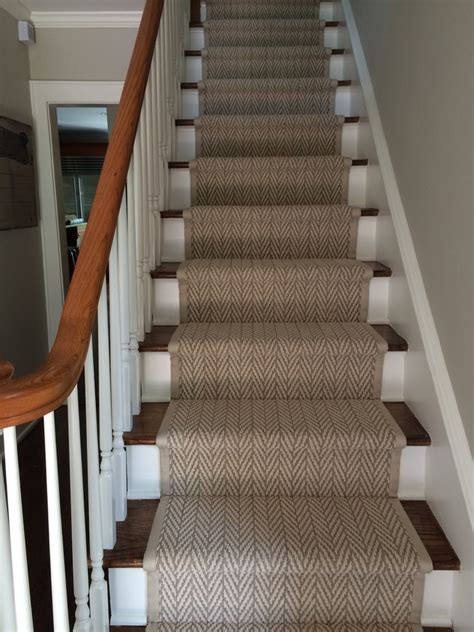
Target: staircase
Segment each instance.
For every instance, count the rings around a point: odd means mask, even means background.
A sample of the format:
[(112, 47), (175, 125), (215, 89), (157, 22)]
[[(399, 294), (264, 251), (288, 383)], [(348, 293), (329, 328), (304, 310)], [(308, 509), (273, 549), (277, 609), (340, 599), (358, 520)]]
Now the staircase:
[(397, 630), (419, 630), (421, 623), (446, 625), (444, 602), (459, 562), (424, 499), (424, 456), (431, 439), (403, 401), (403, 360), (409, 344), (387, 323), (391, 270), (373, 258), (378, 209), (366, 207), (365, 192), (370, 169), (363, 150), (370, 134), (340, 4), (305, 0), (294, 3), (211, 0), (203, 9), (203, 23), (190, 23), (190, 50), (185, 51), (185, 81), (181, 85), (181, 118), (176, 121), (174, 161), (169, 163), (169, 209), (162, 211), (161, 263), (151, 274), (153, 281), (153, 328), (140, 345), (142, 372), (142, 410), (127, 433), (128, 517), (118, 528), (116, 547), (103, 558), (109, 573), (113, 624), (149, 624), (147, 630)]
[[(50, 559), (50, 578), (42, 568), (42, 587), (51, 584), (52, 620), (48, 629), (93, 632), (108, 630), (160, 632), (302, 631), (325, 632), (414, 632), (451, 629), (454, 584), (461, 564), (425, 499), (425, 457), (432, 439), (404, 401), (404, 362), (410, 345), (390, 324), (389, 299), (393, 274), (375, 245), (383, 213), (368, 202), (374, 176), (367, 157), (373, 140), (340, 3), (314, 0), (206, 0), (147, 0), (97, 192), (54, 345), (45, 363), (30, 375), (12, 380), (13, 366), (0, 360), (0, 422), (5, 448), (5, 489), (0, 468), (0, 629), (31, 632), (37, 623), (30, 593), (31, 550), (26, 547), (16, 426), (43, 418), (48, 526), (43, 538)], [(63, 524), (71, 523), (71, 534), (63, 547)], [(64, 414), (54, 413), (67, 400), (67, 441)], [(41, 468), (43, 455), (34, 454), (32, 468)], [(55, 422), (62, 424), (57, 445)]]

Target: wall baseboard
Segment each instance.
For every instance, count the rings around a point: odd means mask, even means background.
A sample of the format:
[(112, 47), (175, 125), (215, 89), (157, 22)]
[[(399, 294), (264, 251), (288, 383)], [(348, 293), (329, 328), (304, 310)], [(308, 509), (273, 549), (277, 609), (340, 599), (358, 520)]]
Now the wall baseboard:
[(466, 434), (450, 378), (420, 269), (390, 154), (381, 119), (370, 74), (351, 5), (350, 0), (342, 0), (349, 35), (373, 136), (394, 227), (397, 238), (409, 290), (418, 323), (426, 357), (436, 393), (450, 447), (472, 528), (474, 529), (474, 500), (472, 492), (473, 463)]

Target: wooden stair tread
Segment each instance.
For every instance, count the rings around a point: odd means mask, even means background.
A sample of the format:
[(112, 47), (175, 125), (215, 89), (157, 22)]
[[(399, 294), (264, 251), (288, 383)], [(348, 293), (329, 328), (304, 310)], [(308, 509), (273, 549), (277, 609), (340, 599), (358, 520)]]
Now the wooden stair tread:
[[(175, 127), (194, 127), (195, 123), (197, 117), (195, 118), (189, 118), (183, 119), (185, 118), (177, 119), (175, 121)], [(352, 116), (348, 117), (344, 117), (344, 123), (348, 124), (352, 124), (360, 122), (361, 117), (357, 116)]]
[[(140, 342), (139, 349), (142, 352), (167, 352), (169, 342), (177, 326), (154, 326), (151, 332), (146, 335), (144, 341)], [(371, 326), (376, 330), (378, 334), (384, 338), (388, 344), (388, 351), (408, 351), (408, 344), (390, 325), (380, 324), (372, 324)]]
[[(114, 632), (144, 632), (147, 628), (144, 626), (114, 626), (112, 625), (110, 629)], [(453, 632), (453, 628), (441, 627), (429, 627), (423, 626), (422, 628), (423, 632)]]
[[(129, 500), (127, 517), (125, 521), (117, 523), (117, 539), (115, 548), (110, 551), (104, 551), (104, 568), (142, 568), (142, 562), (155, 513), (159, 500)], [(404, 508), (432, 560), (434, 570), (459, 570), (460, 566), (459, 560), (427, 503), (423, 501), (401, 501)]]
[[(168, 407), (168, 402), (157, 402), (155, 403), (143, 403), (141, 411), (139, 415), (134, 416), (132, 430), (124, 433), (123, 437), (126, 445), (156, 445), (156, 436), (160, 428)], [(430, 437), (409, 408), (404, 402), (386, 402), (384, 404), (396, 421), (405, 435), (409, 446), (429, 446), (431, 443)]]
[[(168, 161), (168, 169), (189, 169), (190, 161)], [(352, 159), (350, 164), (354, 167), (367, 166), (369, 163), (368, 159)]]
[[(323, 23), (325, 28), (332, 28), (340, 26), (344, 26), (347, 24), (343, 21), (336, 21), (330, 20), (332, 21), (322, 21), (321, 23), (322, 25)], [(189, 28), (203, 28), (205, 22), (201, 21), (190, 21), (189, 24)]]
[[(165, 279), (176, 278), (178, 269), (180, 265), (180, 262), (166, 262), (163, 263), (150, 273), (152, 278), (157, 279)], [(390, 268), (376, 261), (365, 261), (365, 263), (371, 267), (374, 273), (374, 277), (380, 278), (381, 277), (390, 277), (392, 273)]]
[[(184, 56), (187, 57), (202, 57), (202, 50), (196, 49), (188, 49), (184, 51)], [(334, 48), (332, 49), (331, 50), (331, 54), (339, 56), (339, 55), (343, 55), (350, 52), (346, 49), (340, 48)]]
[[(161, 211), (160, 214), (162, 219), (183, 219), (183, 210), (167, 210), (165, 211)], [(375, 208), (361, 208), (361, 217), (376, 217), (379, 213), (379, 209)]]
[[(181, 82), (180, 87), (181, 89), (196, 90), (198, 89), (198, 82)], [(337, 82), (337, 86), (340, 87), (355, 85), (355, 83), (351, 80), (338, 80)]]

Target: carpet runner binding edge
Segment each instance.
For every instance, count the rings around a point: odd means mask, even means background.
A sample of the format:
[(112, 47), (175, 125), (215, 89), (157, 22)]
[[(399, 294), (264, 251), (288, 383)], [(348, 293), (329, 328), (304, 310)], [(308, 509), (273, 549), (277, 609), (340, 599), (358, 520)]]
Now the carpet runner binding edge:
[(367, 323), (367, 293), (371, 272), (354, 258), (359, 210), (347, 206), (349, 162), (339, 156), (341, 121), (334, 116), (337, 83), (328, 79), (328, 52), (322, 48), (324, 23), (318, 21), (318, 1), (208, 0), (202, 60), (205, 80), (198, 83), (200, 120), (197, 124), (197, 159), (191, 163), (192, 207), (184, 212), (186, 260), (178, 272), (182, 321), (170, 342), (172, 399), (159, 433), (162, 494), (143, 564), (148, 574), (148, 632), (420, 632), (424, 574), (432, 570), (431, 560), (396, 496), (404, 435), (379, 399), (386, 342)]

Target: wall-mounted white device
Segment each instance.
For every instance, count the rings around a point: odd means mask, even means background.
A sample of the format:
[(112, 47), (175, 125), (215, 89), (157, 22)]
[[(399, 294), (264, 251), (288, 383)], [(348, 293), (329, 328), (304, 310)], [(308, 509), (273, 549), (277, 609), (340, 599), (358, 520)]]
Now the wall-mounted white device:
[(20, 20), (18, 23), (18, 40), (26, 45), (30, 45), (35, 43), (35, 31), (34, 26), (31, 22), (24, 20)]

